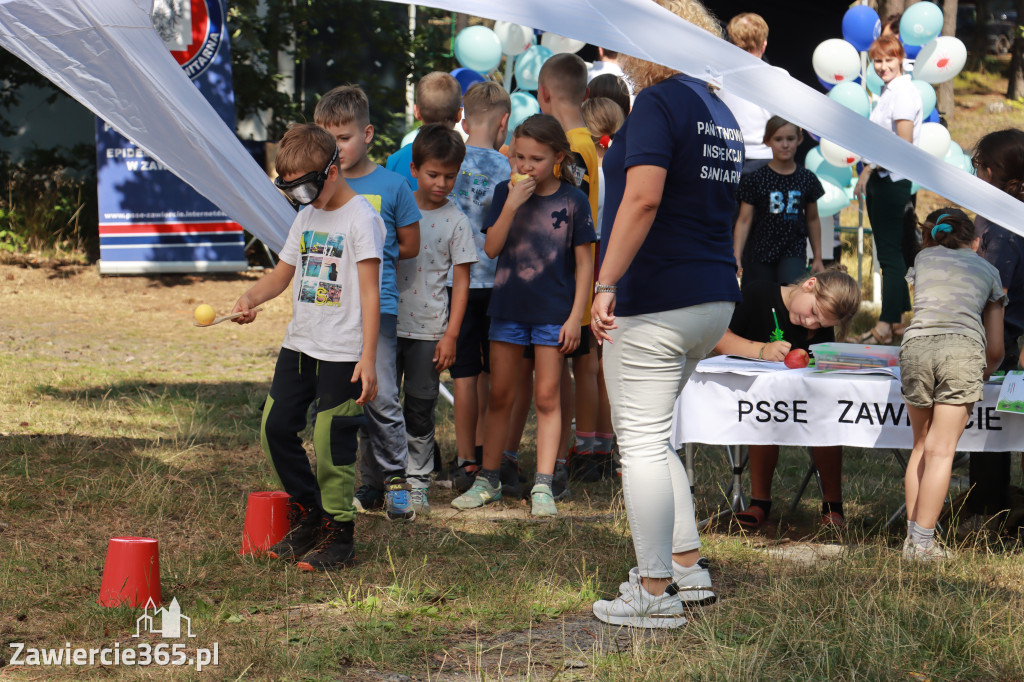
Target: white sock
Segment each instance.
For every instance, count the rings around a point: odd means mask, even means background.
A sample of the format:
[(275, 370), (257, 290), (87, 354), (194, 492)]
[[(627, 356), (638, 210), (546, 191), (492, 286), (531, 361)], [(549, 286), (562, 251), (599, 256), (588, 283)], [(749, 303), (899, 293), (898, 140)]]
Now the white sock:
[(934, 541), (935, 528), (923, 528), (922, 526), (915, 524), (913, 535), (911, 536), (913, 541), (922, 548), (930, 548)]

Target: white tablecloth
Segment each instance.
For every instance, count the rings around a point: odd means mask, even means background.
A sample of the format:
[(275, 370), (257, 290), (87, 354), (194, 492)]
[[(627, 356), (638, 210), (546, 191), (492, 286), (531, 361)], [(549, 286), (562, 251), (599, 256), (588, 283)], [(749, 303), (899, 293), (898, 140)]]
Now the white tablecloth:
[[(857, 447), (911, 449), (912, 431), (898, 380), (887, 377), (815, 372), (811, 369), (771, 371), (754, 376), (702, 372), (699, 364), (676, 403), (672, 429), (672, 446), (677, 449), (685, 443), (726, 444), (772, 444), (798, 446), (844, 445)], [(995, 408), (1000, 386), (986, 383), (983, 400), (974, 404), (970, 421), (957, 447), (962, 451), (997, 451), (1020, 450), (1024, 445), (1024, 416), (997, 412)]]

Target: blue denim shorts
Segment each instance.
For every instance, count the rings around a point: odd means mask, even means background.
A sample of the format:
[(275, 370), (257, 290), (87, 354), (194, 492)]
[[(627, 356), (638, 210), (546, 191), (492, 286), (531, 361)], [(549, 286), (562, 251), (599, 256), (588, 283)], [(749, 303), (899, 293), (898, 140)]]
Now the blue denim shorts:
[(521, 345), (559, 346), (559, 335), (561, 331), (562, 325), (552, 324), (532, 324), (516, 322), (497, 318), (492, 318), (490, 323), (489, 340)]

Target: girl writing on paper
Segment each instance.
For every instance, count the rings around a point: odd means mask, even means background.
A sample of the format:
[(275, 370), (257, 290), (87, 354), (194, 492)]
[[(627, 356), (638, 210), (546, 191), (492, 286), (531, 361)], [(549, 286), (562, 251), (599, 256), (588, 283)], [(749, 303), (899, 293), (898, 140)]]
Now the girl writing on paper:
[[(853, 316), (860, 306), (860, 289), (856, 281), (839, 265), (807, 278), (797, 284), (780, 286), (772, 281), (743, 281), (743, 301), (736, 306), (729, 328), (714, 349), (720, 353), (781, 362), (792, 349), (801, 348), (805, 350), (813, 343), (834, 342), (833, 326)], [(771, 485), (779, 453), (778, 445), (751, 445), (748, 450), (751, 485), (751, 504), (749, 508), (734, 515), (738, 523), (746, 529), (756, 529), (767, 520), (771, 507)], [(811, 453), (821, 479), (823, 494), (821, 526), (841, 526), (845, 524), (842, 505), (841, 482), (842, 446), (811, 447)], [(771, 340), (776, 327), (782, 331), (782, 340)]]

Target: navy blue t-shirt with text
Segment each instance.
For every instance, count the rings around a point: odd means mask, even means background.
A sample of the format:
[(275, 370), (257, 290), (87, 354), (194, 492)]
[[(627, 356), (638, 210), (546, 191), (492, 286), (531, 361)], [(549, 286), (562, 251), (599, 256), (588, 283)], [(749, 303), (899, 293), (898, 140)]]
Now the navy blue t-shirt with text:
[(735, 119), (724, 103), (702, 81), (679, 74), (642, 90), (603, 161), (606, 188), (602, 245), (602, 260), (625, 189), (626, 169), (635, 166), (654, 166), (666, 169), (667, 174), (661, 202), (648, 235), (618, 285), (615, 314), (627, 316), (672, 310), (708, 302), (741, 300), (733, 254), (732, 219), (743, 161), (743, 138)]
[[(596, 241), (588, 197), (579, 189), (563, 181), (552, 195), (544, 196), (532, 195), (517, 211), (503, 248), (497, 259), (493, 291), (488, 311), (489, 317), (529, 324), (565, 324), (571, 311), (576, 289), (574, 247)], [(496, 185), (484, 233), (497, 221), (508, 197), (509, 182)]]

